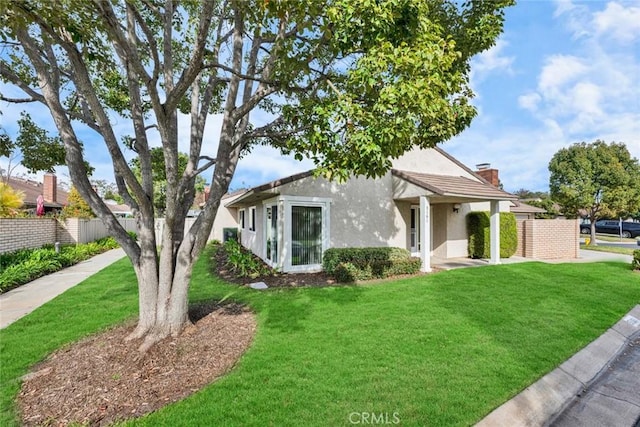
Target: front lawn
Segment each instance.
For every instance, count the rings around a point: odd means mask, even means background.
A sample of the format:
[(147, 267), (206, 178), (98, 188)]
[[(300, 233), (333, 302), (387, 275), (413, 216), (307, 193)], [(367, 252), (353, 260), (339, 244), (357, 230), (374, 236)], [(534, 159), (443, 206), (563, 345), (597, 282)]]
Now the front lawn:
[[(386, 283), (356, 286), (286, 289), (262, 292), (225, 284), (211, 276), (205, 262), (201, 260), (193, 274), (191, 301), (228, 298), (248, 302), (258, 314), (258, 331), (253, 345), (229, 375), (185, 400), (132, 423), (143, 425), (345, 425), (374, 415), (407, 425), (467, 425), (475, 422), (601, 334), (640, 300), (640, 277), (622, 263), (552, 265), (539, 263), (526, 263), (455, 270)], [(0, 332), (0, 378), (2, 410), (0, 425), (15, 425), (12, 403), (19, 386), (18, 379), (34, 363), (59, 346), (136, 315), (135, 277), (124, 259), (91, 278)]]

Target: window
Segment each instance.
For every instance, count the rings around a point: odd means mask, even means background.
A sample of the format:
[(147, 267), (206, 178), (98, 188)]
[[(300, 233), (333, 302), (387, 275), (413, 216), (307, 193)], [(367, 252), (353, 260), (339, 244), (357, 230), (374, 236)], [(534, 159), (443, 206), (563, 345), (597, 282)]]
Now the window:
[(239, 228), (241, 229), (245, 229), (245, 211), (244, 209), (240, 209), (238, 214), (238, 218)]
[(249, 210), (249, 230), (252, 231), (256, 231), (256, 208), (252, 206)]

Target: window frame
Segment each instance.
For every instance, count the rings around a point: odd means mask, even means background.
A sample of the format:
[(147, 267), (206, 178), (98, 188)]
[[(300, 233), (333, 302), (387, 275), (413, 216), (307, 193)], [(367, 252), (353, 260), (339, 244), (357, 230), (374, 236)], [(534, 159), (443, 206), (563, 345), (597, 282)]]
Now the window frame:
[(249, 231), (256, 233), (256, 208), (257, 207), (253, 206), (249, 208), (249, 216), (248, 227)]
[(242, 230), (246, 229), (245, 228), (246, 223), (245, 212), (246, 212), (244, 208), (238, 210), (238, 228)]

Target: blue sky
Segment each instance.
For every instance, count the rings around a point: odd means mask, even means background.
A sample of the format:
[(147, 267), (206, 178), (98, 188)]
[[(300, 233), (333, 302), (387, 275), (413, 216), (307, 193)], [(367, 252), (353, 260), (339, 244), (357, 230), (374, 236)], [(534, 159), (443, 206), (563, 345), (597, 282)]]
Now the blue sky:
[[(499, 170), (505, 190), (548, 190), (548, 163), (555, 152), (575, 142), (599, 140), (625, 142), (634, 157), (640, 158), (640, 3), (636, 1), (522, 1), (506, 10), (505, 30), (495, 47), (473, 59), (471, 81), (479, 114), (469, 128), (453, 139), (442, 144), (442, 148), (472, 168), (475, 164), (487, 162)], [(252, 153), (241, 159), (232, 187), (253, 186), (314, 167), (310, 161), (299, 162), (267, 147), (255, 147)], [(91, 140), (91, 134), (87, 132), (85, 142), (89, 159), (96, 169), (95, 178), (113, 180), (111, 167), (105, 150)], [(20, 110), (6, 104), (1, 106), (0, 124), (11, 133)], [(219, 127), (219, 118), (213, 117), (206, 130), (209, 155), (213, 154)], [(46, 117), (47, 112), (35, 107), (32, 117)], [(116, 128), (126, 132), (128, 123), (117, 123)], [(0, 158), (0, 167), (6, 167), (6, 159)], [(188, 121), (182, 120), (184, 131), (188, 129)], [(58, 173), (64, 177), (64, 167)]]

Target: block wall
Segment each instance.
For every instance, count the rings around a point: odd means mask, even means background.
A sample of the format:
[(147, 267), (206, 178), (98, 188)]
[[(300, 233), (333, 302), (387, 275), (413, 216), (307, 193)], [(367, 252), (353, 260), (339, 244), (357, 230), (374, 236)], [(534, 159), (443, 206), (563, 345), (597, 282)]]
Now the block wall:
[(578, 220), (554, 219), (545, 220), (541, 219), (525, 220), (517, 221), (518, 238), (518, 246), (516, 255), (528, 258), (545, 259), (551, 259), (578, 258), (579, 254), (579, 227)]
[(0, 218), (0, 253), (9, 252), (25, 248), (39, 248), (47, 244), (53, 244), (56, 240), (56, 234), (57, 220), (50, 218)]

